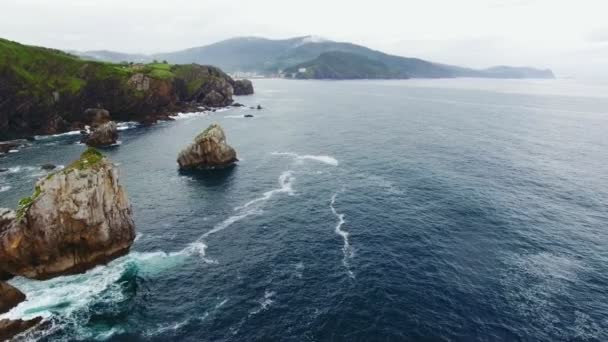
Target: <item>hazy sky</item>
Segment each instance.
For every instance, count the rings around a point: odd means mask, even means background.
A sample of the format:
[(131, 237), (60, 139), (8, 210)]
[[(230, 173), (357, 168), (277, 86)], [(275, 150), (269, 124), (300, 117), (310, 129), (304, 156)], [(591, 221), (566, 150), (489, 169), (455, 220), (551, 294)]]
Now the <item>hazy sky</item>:
[(271, 38), (283, 38), (312, 34), (335, 40), (354, 42), (390, 53), (424, 58), (436, 61), (474, 67), (483, 67), (500, 64), (550, 67), (561, 76), (608, 76), (608, 0), (381, 0), (367, 1), (345, 0), (309, 0), (303, 1), (265, 0), (0, 0), (0, 37), (55, 48), (84, 50), (105, 49), (129, 52), (159, 52), (203, 45), (235, 36), (261, 36)]

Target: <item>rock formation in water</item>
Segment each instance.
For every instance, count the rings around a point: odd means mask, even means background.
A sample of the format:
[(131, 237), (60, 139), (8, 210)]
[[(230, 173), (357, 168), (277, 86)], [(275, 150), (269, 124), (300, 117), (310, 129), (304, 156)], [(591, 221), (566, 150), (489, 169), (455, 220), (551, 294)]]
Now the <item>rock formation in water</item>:
[(90, 108), (85, 110), (83, 114), (85, 119), (89, 124), (92, 129), (94, 129), (101, 125), (102, 125), (111, 121), (111, 117), (109, 111), (104, 109), (96, 108)]
[(42, 317), (38, 317), (30, 320), (20, 320), (22, 319), (14, 320), (9, 320), (5, 319), (0, 321), (0, 341), (4, 341), (9, 340), (21, 333), (25, 332), (42, 322)]
[(7, 312), (14, 307), (26, 299), (25, 295), (20, 291), (12, 286), (4, 282), (0, 281), (0, 314)]
[(83, 138), (83, 142), (85, 142), (88, 146), (97, 147), (103, 147), (112, 145), (117, 143), (118, 135), (118, 131), (116, 123), (112, 121), (110, 121), (96, 127), (91, 133)]
[(237, 95), (250, 95), (254, 94), (254, 90), (253, 85), (251, 81), (246, 79), (241, 79), (243, 80), (235, 80), (234, 85), (234, 94)]
[(124, 191), (118, 181), (118, 172), (115, 166), (99, 152), (89, 147), (79, 159), (66, 168), (38, 181), (32, 196), (21, 200), (17, 211), (2, 211), (0, 218), (0, 268), (7, 273), (35, 279), (47, 279), (61, 275), (83, 272), (97, 265), (105, 263), (128, 252), (135, 236), (135, 230), (130, 204)]
[(181, 170), (203, 169), (212, 168), (218, 168), (230, 166), (238, 161), (236, 152), (231, 146), (227, 145), (224, 130), (217, 124), (213, 124), (196, 137), (194, 142), (182, 151), (180, 153), (177, 160)]
[[(40, 323), (43, 318), (37, 318), (27, 321), (19, 320), (7, 320), (9, 319), (0, 320), (0, 341), (8, 340)], [(0, 315), (9, 311), (27, 298), (25, 296), (21, 291), (6, 283), (0, 281)]]

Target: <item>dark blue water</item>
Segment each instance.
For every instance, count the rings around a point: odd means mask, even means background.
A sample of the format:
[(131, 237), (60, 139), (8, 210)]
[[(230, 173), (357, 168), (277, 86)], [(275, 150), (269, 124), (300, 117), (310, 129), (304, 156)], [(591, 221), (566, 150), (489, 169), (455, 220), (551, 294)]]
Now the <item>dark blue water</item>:
[[(105, 152), (118, 166), (133, 206), (139, 236), (130, 255), (84, 274), (41, 282), (19, 279), (11, 281), (25, 291), (30, 299), (5, 317), (46, 316), (50, 328), (27, 338), (44, 340), (267, 341), (603, 341), (608, 339), (608, 99), (606, 87), (595, 93), (563, 81), (382, 81), (332, 82), (256, 80), (257, 95), (237, 99), (248, 105), (262, 104), (264, 111), (238, 109), (123, 131), (121, 145)], [(84, 149), (74, 136), (39, 139), (33, 146), (0, 159), (0, 167), (12, 168), (0, 176), (0, 206), (14, 207), (19, 198), (31, 193), (36, 178), (44, 175), (37, 167), (46, 162), (66, 165)], [(213, 121), (222, 124), (241, 161), (233, 170), (197, 175), (179, 175), (176, 154)], [(245, 120), (241, 115), (252, 112), (257, 117)]]

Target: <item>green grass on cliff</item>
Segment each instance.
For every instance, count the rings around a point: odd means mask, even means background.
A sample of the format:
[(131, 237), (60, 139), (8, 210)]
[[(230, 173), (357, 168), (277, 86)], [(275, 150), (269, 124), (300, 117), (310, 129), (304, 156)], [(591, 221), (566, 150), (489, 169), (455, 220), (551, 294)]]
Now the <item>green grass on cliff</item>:
[(18, 220), (22, 219), (25, 215), (26, 212), (34, 202), (41, 194), (42, 192), (41, 187), (37, 185), (35, 188), (34, 192), (31, 196), (23, 198), (19, 201), (18, 206), (16, 213), (16, 217)]
[[(174, 66), (162, 63), (156, 63), (141, 65), (118, 64), (86, 60), (80, 58), (58, 50), (25, 45), (0, 38), (0, 75), (9, 75), (17, 80), (22, 86), (24, 95), (43, 96), (50, 97), (50, 92), (57, 92), (61, 95), (75, 95), (86, 86), (88, 81), (93, 80), (122, 79), (125, 83), (129, 77), (137, 73), (142, 73), (154, 79), (166, 80), (175, 78), (176, 74), (172, 70)], [(180, 65), (177, 69), (182, 69)]]
[(90, 147), (81, 154), (79, 159), (75, 161), (64, 170), (63, 171), (64, 173), (68, 173), (74, 170), (82, 170), (94, 167), (100, 163), (103, 160), (104, 156), (100, 151), (94, 148)]
[[(88, 148), (81, 154), (80, 158), (63, 170), (59, 171), (67, 174), (75, 170), (82, 170), (94, 167), (102, 161), (104, 157), (102, 153), (94, 148)], [(19, 201), (16, 215), (17, 219), (22, 219), (27, 211), (38, 197), (43, 193), (40, 185), (36, 185), (34, 192), (31, 196), (23, 198)], [(58, 173), (51, 173), (45, 180), (49, 180)]]
[(84, 61), (76, 57), (61, 51), (39, 47), (28, 46), (6, 40), (0, 39), (0, 74), (12, 74), (23, 86), (22, 91), (37, 96), (47, 95), (49, 90), (55, 91), (61, 94), (77, 94), (86, 84), (86, 79), (90, 74), (101, 78), (119, 76), (130, 73), (119, 65), (105, 63)]

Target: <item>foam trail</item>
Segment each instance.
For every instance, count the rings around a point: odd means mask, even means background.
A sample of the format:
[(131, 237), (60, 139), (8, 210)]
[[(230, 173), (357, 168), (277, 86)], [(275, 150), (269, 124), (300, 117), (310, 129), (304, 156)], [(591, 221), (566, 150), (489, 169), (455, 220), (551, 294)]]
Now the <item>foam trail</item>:
[(231, 216), (218, 224), (212, 229), (204, 234), (196, 241), (192, 244), (203, 244), (204, 248), (198, 253), (204, 257), (205, 255), (205, 250), (206, 246), (203, 241), (209, 236), (224, 230), (235, 223), (244, 219), (252, 215), (258, 215), (264, 212), (260, 209), (254, 207), (255, 204), (262, 203), (270, 199), (276, 194), (285, 193), (293, 196), (293, 191), (292, 184), (295, 179), (292, 171), (284, 171), (279, 177), (279, 182), (280, 188), (265, 192), (261, 197), (252, 200), (241, 206), (234, 208), (235, 211), (240, 212), (235, 215)]
[(258, 213), (260, 213), (260, 211), (249, 211), (242, 214), (232, 216), (218, 224), (211, 230), (202, 235), (199, 241), (201, 241), (210, 235), (214, 234), (223, 230), (227, 228), (233, 224), (251, 215)]
[(323, 155), (300, 155), (296, 153), (290, 152), (273, 152), (272, 155), (283, 156), (289, 156), (295, 159), (296, 161), (301, 162), (308, 160), (316, 161), (319, 162), (334, 166), (338, 166), (339, 164), (338, 160), (331, 156)]
[(286, 193), (293, 196), (294, 192), (292, 186), (293, 182), (295, 178), (292, 171), (286, 171), (281, 174), (279, 178), (279, 182), (280, 188), (265, 192), (261, 197), (254, 199), (239, 207), (235, 208), (236, 211), (241, 210), (249, 207), (257, 203), (267, 201), (275, 195), (281, 193)]
[(342, 247), (343, 255), (343, 260), (342, 262), (347, 271), (348, 275), (353, 279), (355, 278), (354, 273), (350, 270), (350, 266), (348, 260), (354, 256), (354, 253), (350, 245), (349, 240), (349, 233), (341, 228), (346, 223), (345, 219), (345, 215), (338, 213), (334, 206), (338, 193), (336, 193), (331, 197), (330, 207), (333, 214), (338, 218), (338, 222), (335, 228), (335, 233), (339, 235), (343, 238), (343, 249)]
[(81, 135), (80, 130), (76, 130), (72, 131), (68, 131), (68, 132), (51, 135), (38, 135), (34, 136), (34, 139), (37, 140), (41, 140), (55, 138), (64, 136), (68, 136)]

